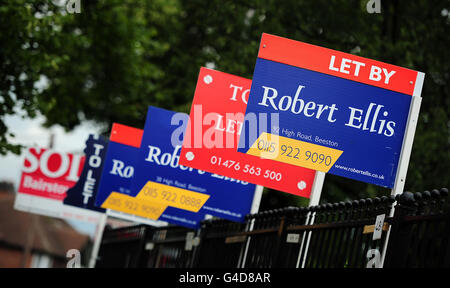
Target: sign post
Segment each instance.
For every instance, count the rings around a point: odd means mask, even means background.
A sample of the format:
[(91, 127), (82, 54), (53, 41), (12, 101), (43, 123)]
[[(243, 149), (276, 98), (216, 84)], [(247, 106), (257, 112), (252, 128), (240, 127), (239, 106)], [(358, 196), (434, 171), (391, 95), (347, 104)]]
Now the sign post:
[(100, 218), (96, 228), (96, 232), (94, 240), (94, 244), (92, 249), (91, 256), (89, 263), (89, 268), (94, 268), (96, 264), (102, 240), (102, 238), (105, 226), (106, 226), (107, 220), (108, 217), (106, 213), (103, 213), (103, 214)]
[[(407, 127), (400, 157), (400, 161), (398, 171), (396, 177), (396, 182), (394, 183), (394, 187), (391, 191), (391, 195), (395, 196), (403, 193), (410, 156), (412, 151), (413, 142), (416, 128), (418, 121), (420, 108), (422, 99), (421, 94), (424, 78), (424, 73), (419, 72), (412, 99), (411, 107), (408, 120)], [(390, 238), (391, 226), (389, 226), (386, 237), (382, 252), (381, 259), (381, 267), (383, 267), (387, 250), (388, 243)], [(395, 207), (395, 203), (393, 203), (389, 216), (390, 217), (394, 216)]]
[[(319, 205), (323, 186), (325, 178), (326, 173), (317, 170), (315, 177), (311, 193), (310, 200), (308, 206), (309, 207), (315, 206)], [(303, 258), (302, 267), (303, 269), (305, 263), (310, 241), (312, 235), (312, 231), (308, 232), (304, 231), (303, 234), (299, 251), (296, 267), (298, 268), (300, 264), (301, 258), (302, 252), (303, 254)], [(314, 223), (315, 216), (315, 212), (309, 211), (306, 218), (305, 225), (310, 225)], [(305, 248), (303, 248), (305, 244)]]
[(309, 204), (308, 206), (310, 207), (314, 206), (319, 205), (321, 195), (324, 182), (326, 173), (325, 172), (317, 171), (314, 180), (311, 193)]
[[(258, 213), (260, 204), (262, 197), (264, 187), (260, 185), (256, 185), (255, 190), (254, 196), (251, 209), (250, 214), (254, 214)], [(245, 262), (247, 255), (251, 239), (250, 235), (246, 240), (245, 248), (241, 251), (240, 259), (239, 259), (238, 263), (242, 263), (240, 268), (245, 268)], [(249, 227), (249, 231), (253, 231), (254, 223), (255, 219), (252, 219)]]
[(412, 100), (411, 107), (408, 120), (407, 127), (404, 140), (402, 147), (396, 179), (391, 195), (395, 196), (402, 193), (405, 185), (407, 172), (414, 139), (415, 132), (418, 121), (420, 108), (422, 99), (420, 96), (421, 88), (423, 84), (424, 74), (420, 72), (419, 77), (421, 78), (420, 82), (416, 82), (416, 85), (420, 85), (420, 90), (418, 95), (413, 95)]
[[(403, 192), (421, 101), (421, 93), (425, 74), (420, 72), (362, 57), (268, 34), (263, 34), (257, 59), (247, 106), (246, 113), (279, 113), (278, 137), (272, 137), (272, 131), (268, 129), (259, 131), (258, 138), (253, 144), (240, 143), (239, 152), (257, 156), (263, 154), (272, 160), (312, 169), (388, 188), (394, 196)], [(318, 205), (324, 174), (317, 174), (311, 197), (310, 206)], [(389, 228), (382, 256), (382, 262), (384, 261), (390, 230)], [(315, 215), (310, 211), (307, 222), (313, 223)], [(309, 234), (305, 244), (307, 250), (310, 238)], [(305, 263), (306, 253), (304, 253), (302, 268)], [(260, 141), (268, 145), (259, 146)], [(264, 147), (275, 147), (269, 151)]]
[[(330, 49), (263, 33), (246, 110), (246, 115), (253, 113), (277, 113), (279, 117), (278, 137), (272, 137), (274, 132), (267, 128), (259, 131), (257, 140), (252, 144), (240, 143), (239, 152), (257, 156), (262, 155), (276, 161), (303, 167), (393, 189), (397, 174), (406, 172), (398, 171), (401, 153), (403, 161), (408, 160), (408, 153), (402, 152), (402, 148), (412, 99), (420, 93), (424, 73)], [(267, 151), (266, 146), (274, 148)], [(262, 142), (268, 145), (258, 145)], [(397, 183), (398, 188), (403, 184)]]
[(253, 214), (258, 213), (262, 197), (264, 187), (260, 185), (256, 185), (254, 195), (250, 212), (250, 214)]
[[(250, 91), (251, 80), (211, 69), (202, 67), (200, 70), (186, 134), (180, 156), (180, 164), (186, 166), (256, 184), (250, 214), (258, 213), (264, 187), (270, 188), (300, 196), (309, 198), (313, 187), (315, 171), (308, 169), (237, 152), (239, 141), (254, 141), (258, 129), (253, 120), (257, 118), (268, 120), (263, 125), (268, 125), (270, 119), (270, 126), (278, 127), (277, 117), (263, 113), (244, 118), (248, 95)], [(251, 239), (249, 235), (241, 252), (239, 262), (241, 266), (245, 266), (245, 261)], [(316, 186), (316, 197), (320, 199), (320, 190), (323, 183), (323, 178), (321, 184)], [(254, 225), (254, 218), (249, 224), (248, 230), (252, 232)], [(251, 125), (247, 130), (242, 129), (244, 121)]]

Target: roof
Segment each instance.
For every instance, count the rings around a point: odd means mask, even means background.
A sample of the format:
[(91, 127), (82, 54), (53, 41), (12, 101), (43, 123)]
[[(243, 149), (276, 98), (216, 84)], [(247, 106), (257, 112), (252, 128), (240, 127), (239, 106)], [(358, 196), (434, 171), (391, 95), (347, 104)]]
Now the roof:
[(0, 243), (5, 243), (14, 246), (24, 247), (28, 243), (32, 241), (32, 249), (47, 253), (55, 256), (66, 257), (67, 250), (74, 249), (83, 250), (89, 241), (89, 236), (78, 232), (64, 220), (23, 212), (13, 209), (14, 204), (15, 194), (10, 193), (6, 194), (0, 192)]

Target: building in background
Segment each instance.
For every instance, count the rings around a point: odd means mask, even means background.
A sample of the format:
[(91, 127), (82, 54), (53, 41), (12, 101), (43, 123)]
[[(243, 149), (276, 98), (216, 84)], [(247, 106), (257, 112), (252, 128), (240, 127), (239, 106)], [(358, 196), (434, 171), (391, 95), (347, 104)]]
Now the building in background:
[(80, 250), (81, 260), (81, 265), (86, 267), (90, 255), (90, 251), (92, 244), (88, 235), (81, 234), (64, 220), (14, 210), (15, 191), (13, 183), (0, 182), (0, 268), (37, 267), (45, 268), (56, 267), (66, 267), (66, 262), (71, 259), (66, 258), (67, 251), (74, 249)]

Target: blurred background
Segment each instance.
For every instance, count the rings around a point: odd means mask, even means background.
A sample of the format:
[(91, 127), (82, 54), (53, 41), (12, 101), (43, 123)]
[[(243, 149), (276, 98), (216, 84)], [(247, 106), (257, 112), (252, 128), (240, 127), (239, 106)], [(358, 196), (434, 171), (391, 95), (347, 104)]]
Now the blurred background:
[[(2, 189), (0, 202), (13, 194), (18, 185), (25, 147), (33, 146), (50, 147), (66, 152), (81, 152), (89, 133), (108, 135), (112, 121), (143, 129), (148, 104), (185, 113), (189, 111), (200, 66), (204, 66), (251, 79), (262, 32), (269, 33), (405, 67), (426, 73), (422, 95), (423, 99), (405, 189), (413, 192), (448, 186), (450, 127), (449, 115), (450, 69), (450, 2), (446, 0), (427, 1), (385, 0), (330, 0), (312, 1), (290, 0), (279, 1), (165, 0), (57, 0), (53, 1), (1, 0), (0, 5), (0, 180)], [(327, 174), (320, 203), (389, 195), (388, 189)], [(260, 210), (272, 209), (291, 205), (306, 206), (309, 200), (265, 188)], [(76, 234), (92, 236), (96, 228), (77, 223), (66, 224), (53, 219), (50, 227), (64, 227)], [(4, 241), (4, 216), (15, 220), (21, 212), (8, 210), (8, 213), (0, 211), (0, 254)], [(31, 224), (41, 220), (27, 219)]]

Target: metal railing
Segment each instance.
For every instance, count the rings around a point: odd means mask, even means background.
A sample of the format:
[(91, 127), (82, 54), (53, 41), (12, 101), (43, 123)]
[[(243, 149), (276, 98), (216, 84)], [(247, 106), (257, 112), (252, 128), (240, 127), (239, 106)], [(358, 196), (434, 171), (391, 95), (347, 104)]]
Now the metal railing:
[[(381, 265), (379, 257), (387, 246), (384, 267), (450, 267), (450, 207), (447, 188), (415, 193), (406, 192), (396, 197), (371, 198), (309, 207), (290, 207), (262, 212), (247, 216), (243, 224), (219, 219), (205, 220), (199, 230), (191, 230), (177, 226), (162, 227), (158, 228), (142, 225), (124, 229), (105, 231), (100, 252), (99, 267), (125, 267), (234, 268), (239, 267), (254, 268), (365, 268), (369, 260), (378, 255), (375, 262), (377, 267)], [(376, 217), (381, 214), (386, 214), (380, 237), (373, 239)], [(122, 236), (128, 232), (139, 236), (128, 238)], [(388, 217), (395, 202), (395, 212), (393, 217)]]
[(450, 202), (448, 198), (448, 189), (443, 189), (439, 190), (435, 189), (421, 193), (411, 193), (407, 192), (400, 195), (393, 219), (391, 236), (388, 246), (385, 263), (385, 267), (423, 267), (430, 268), (443, 267), (450, 268)]

